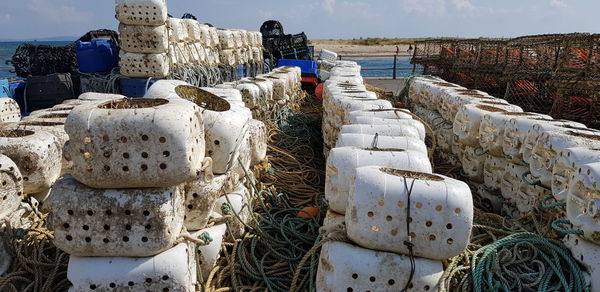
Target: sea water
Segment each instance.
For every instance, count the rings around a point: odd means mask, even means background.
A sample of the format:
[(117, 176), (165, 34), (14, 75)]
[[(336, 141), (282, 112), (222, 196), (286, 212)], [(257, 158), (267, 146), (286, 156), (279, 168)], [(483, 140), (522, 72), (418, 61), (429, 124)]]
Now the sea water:
[[(343, 58), (343, 60), (348, 60), (357, 62), (363, 69), (361, 73), (363, 77), (393, 77), (394, 58), (383, 57), (381, 58)], [(413, 72), (413, 66), (410, 62), (411, 58), (410, 56), (398, 56), (397, 61), (396, 67), (396, 71), (397, 77), (405, 77), (410, 76)], [(422, 72), (422, 67), (418, 64), (414, 72)], [(371, 70), (374, 69), (378, 69), (379, 68), (386, 68), (386, 70)]]

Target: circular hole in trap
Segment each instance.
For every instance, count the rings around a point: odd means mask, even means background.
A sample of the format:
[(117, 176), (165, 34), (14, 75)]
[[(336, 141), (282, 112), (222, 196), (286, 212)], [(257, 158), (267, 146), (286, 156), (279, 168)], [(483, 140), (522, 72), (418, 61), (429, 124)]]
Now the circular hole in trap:
[(231, 109), (229, 102), (209, 92), (197, 87), (185, 85), (175, 87), (175, 92), (181, 97), (185, 99), (190, 100), (197, 104), (199, 106), (207, 110), (219, 112), (227, 111)]

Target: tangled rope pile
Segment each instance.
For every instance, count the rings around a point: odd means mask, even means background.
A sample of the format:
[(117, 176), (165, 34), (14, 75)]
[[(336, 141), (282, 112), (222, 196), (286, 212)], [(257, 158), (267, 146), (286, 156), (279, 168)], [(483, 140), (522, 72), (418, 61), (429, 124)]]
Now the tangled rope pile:
[[(319, 232), (326, 209), (322, 196), (324, 186), (323, 159), (318, 151), (322, 145), (320, 129), (321, 109), (317, 99), (301, 100), (278, 112), (277, 116), (267, 121), (269, 132), (268, 165), (259, 168), (254, 175), (259, 181), (250, 185), (255, 190), (250, 203), (254, 211), (247, 227), (248, 231), (243, 239), (223, 244), (222, 249), (224, 255), (205, 283), (205, 291), (289, 291), (294, 273), (298, 270), (297, 285), (300, 291), (314, 291), (318, 258), (318, 254), (314, 255), (299, 268), (302, 259), (320, 239)], [(304, 206), (311, 206), (318, 210), (318, 214), (309, 214), (304, 211)]]
[(10, 254), (14, 259), (8, 274), (0, 277), (0, 291), (48, 292), (59, 291), (66, 291), (71, 285), (67, 278), (67, 268), (69, 256), (55, 247), (52, 242), (53, 234), (45, 226), (46, 215), (38, 218), (28, 230), (8, 228), (6, 232), (2, 234), (2, 239)]
[(588, 291), (581, 269), (566, 247), (560, 241), (527, 231), (524, 224), (518, 220), (507, 219), (497, 215), (479, 213), (476, 218), (470, 245), (464, 253), (450, 260), (440, 283), (440, 291)]

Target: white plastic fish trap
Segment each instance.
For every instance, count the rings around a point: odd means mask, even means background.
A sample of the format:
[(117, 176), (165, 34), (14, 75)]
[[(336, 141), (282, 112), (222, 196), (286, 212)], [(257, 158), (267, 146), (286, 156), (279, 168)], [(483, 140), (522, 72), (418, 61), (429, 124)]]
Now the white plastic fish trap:
[(482, 148), (491, 155), (499, 157), (503, 156), (504, 133), (508, 122), (515, 117), (521, 118), (529, 118), (540, 117), (540, 114), (532, 113), (507, 112), (505, 113), (500, 112), (498, 113), (489, 113), (484, 116), (479, 129), (479, 142)]
[(585, 125), (569, 121), (555, 120), (550, 121), (546, 120), (539, 120), (538, 123), (533, 123), (530, 128), (529, 128), (520, 151), (521, 156), (523, 161), (530, 164), (532, 153), (541, 135), (545, 132), (553, 131), (570, 130), (587, 130), (587, 127)]
[(122, 23), (130, 25), (143, 25), (156, 26), (165, 24), (167, 20), (167, 5), (166, 0), (116, 0), (116, 15), (118, 20)]
[(258, 75), (257, 78), (264, 79), (271, 81), (273, 84), (273, 100), (277, 101), (284, 100), (288, 100), (289, 98), (288, 90), (287, 85), (287, 81), (279, 77), (270, 75)]
[(324, 49), (322, 49), (319, 54), (319, 58), (320, 60), (324, 60), (332, 62), (334, 62), (338, 60), (338, 56), (335, 52)]
[(495, 190), (500, 190), (502, 182), (502, 178), (506, 171), (507, 163), (506, 159), (489, 155), (487, 155), (485, 160), (483, 172), (484, 184), (489, 188)]
[(586, 268), (587, 272), (584, 276), (591, 284), (590, 291), (600, 291), (600, 250), (597, 245), (586, 240), (576, 235), (567, 235), (563, 240), (564, 243), (571, 252), (572, 256), (582, 265)]
[[(467, 184), (447, 177), (425, 173), (398, 170), (376, 167), (364, 167), (356, 170), (356, 179), (346, 212), (346, 222), (348, 237), (354, 242), (363, 247), (375, 250), (386, 251), (408, 255), (409, 251), (404, 242), (409, 241), (413, 243), (415, 256), (438, 260), (448, 259), (461, 254), (469, 244), (473, 218), (473, 205), (471, 192)], [(407, 231), (407, 219), (411, 227)]]
[(133, 257), (145, 257), (155, 255), (172, 247), (182, 230), (184, 218), (183, 195), (177, 187), (154, 189), (149, 188), (141, 189), (92, 189), (78, 182), (70, 176), (66, 176), (57, 182), (53, 187), (47, 205), (51, 211), (48, 221), (49, 227), (55, 234), (54, 243), (57, 247), (71, 255), (90, 257), (122, 256)]
[(14, 99), (10, 98), (0, 98), (0, 123), (4, 123), (17, 122), (21, 119), (20, 109), (17, 103)]
[(239, 81), (240, 84), (243, 84), (248, 83), (253, 84), (259, 87), (260, 91), (260, 95), (259, 100), (263, 105), (268, 105), (269, 102), (273, 100), (273, 82), (269, 80), (261, 78), (247, 78)]
[(35, 193), (42, 192), (50, 188), (58, 178), (61, 172), (61, 151), (57, 138), (49, 132), (43, 131), (27, 130), (11, 126), (0, 129), (0, 152), (12, 160), (18, 167), (23, 180), (23, 193)]
[(541, 115), (534, 117), (514, 117), (506, 122), (502, 145), (503, 149), (503, 155), (505, 156), (514, 163), (522, 163), (523, 158), (520, 152), (528, 133), (532, 128), (534, 124), (538, 123), (545, 120), (553, 120), (550, 116)]
[(168, 21), (169, 31), (170, 29), (169, 36), (169, 41), (172, 43), (184, 42), (188, 40), (189, 36), (188, 35), (188, 31), (183, 19), (175, 18), (169, 18)]
[(340, 134), (368, 134), (373, 135), (378, 134), (382, 136), (394, 136), (407, 137), (419, 139), (423, 141), (420, 131), (416, 128), (412, 127), (400, 127), (393, 125), (364, 125), (361, 124), (357, 125), (345, 125), (341, 127)]
[(538, 179), (543, 186), (550, 188), (552, 184), (554, 166), (560, 152), (565, 149), (573, 147), (587, 147), (600, 149), (600, 132), (591, 131), (551, 131), (542, 133), (539, 138), (532, 152), (531, 158), (529, 162), (532, 176)]
[(385, 149), (402, 149), (419, 152), (424, 154), (428, 154), (427, 147), (422, 140), (415, 138), (396, 136), (369, 135), (363, 134), (341, 134), (338, 138), (336, 146), (337, 148), (346, 147), (351, 147), (368, 148), (377, 147)]
[(461, 143), (466, 145), (475, 147), (479, 146), (479, 131), (482, 120), (486, 114), (495, 113), (504, 113), (508, 111), (504, 108), (477, 104), (470, 104), (462, 107), (457, 114), (453, 126), (454, 133), (458, 136)]
[(525, 166), (509, 163), (506, 166), (505, 172), (502, 178), (502, 182), (500, 188), (502, 196), (508, 201), (514, 203), (516, 202), (516, 197), (524, 177), (529, 180), (532, 180), (528, 174), (529, 168)]
[(150, 87), (146, 92), (144, 97), (149, 98), (179, 99), (180, 98), (175, 91), (175, 87), (182, 85), (189, 85), (189, 83), (183, 81), (177, 80), (159, 80)]
[(168, 52), (169, 41), (168, 37), (168, 33), (166, 25), (156, 26), (135, 26), (122, 24), (119, 26), (120, 42), (120, 47), (127, 52), (132, 53), (142, 53), (146, 54), (155, 53), (164, 53)]
[(142, 258), (120, 257), (106, 257), (100, 258), (71, 256), (69, 261), (67, 277), (74, 286), (68, 291), (180, 291), (191, 292), (196, 291), (196, 262), (194, 246), (186, 243), (182, 243), (166, 251), (155, 256)]
[[(193, 238), (203, 237), (207, 235), (213, 240), (208, 245), (202, 246), (197, 246), (197, 260), (196, 258), (197, 267), (204, 280), (208, 279), (210, 273), (214, 268), (220, 256), (222, 242), (227, 230), (227, 224), (222, 223), (199, 231), (192, 234)], [(219, 215), (214, 213), (211, 217), (217, 219), (222, 217)]]
[(495, 98), (491, 96), (484, 92), (473, 90), (466, 89), (464, 90), (457, 90), (455, 94), (451, 94), (447, 95), (440, 99), (440, 103), (438, 105), (438, 109), (443, 118), (449, 121), (454, 121), (455, 118), (458, 112), (464, 105), (483, 102), (484, 101), (491, 101), (506, 104), (508, 104), (508, 102), (504, 100)]
[(193, 181), (184, 184), (185, 202), (185, 207), (186, 211), (185, 218), (185, 225), (186, 229), (192, 231), (201, 229), (205, 227), (213, 210), (217, 203), (218, 198), (227, 193), (233, 190), (238, 180), (238, 176), (231, 173), (215, 176), (213, 178), (204, 175)]
[(371, 117), (356, 117), (350, 121), (350, 124), (354, 124), (377, 125), (388, 125), (398, 127), (411, 127), (416, 129), (419, 133), (419, 138), (424, 140), (426, 136), (426, 130), (424, 125), (420, 121), (411, 119), (387, 119)]
[(240, 83), (235, 87), (241, 92), (245, 106), (251, 109), (258, 108), (261, 104), (261, 100), (264, 105), (264, 99), (261, 98), (261, 89), (256, 84), (250, 83)]
[(200, 107), (204, 118), (204, 123), (206, 131), (206, 150), (207, 156), (211, 157), (213, 162), (213, 172), (217, 174), (223, 174), (230, 170), (238, 162), (239, 154), (245, 150), (240, 148), (248, 130), (248, 122), (251, 118), (251, 114), (246, 113), (249, 109), (231, 106), (229, 102), (209, 92), (199, 88), (191, 86), (178, 86), (175, 90), (181, 97), (192, 101)]
[(219, 43), (222, 49), (232, 49), (237, 47), (236, 44), (234, 33), (233, 31), (222, 29), (218, 29), (217, 31), (219, 38)]
[(574, 177), (569, 188), (569, 194), (567, 198), (567, 216), (574, 228), (583, 232), (582, 237), (592, 242), (597, 245), (600, 245), (600, 188), (598, 182), (600, 182), (600, 162), (594, 162), (580, 167)]
[(185, 28), (187, 33), (186, 34), (187, 38), (186, 41), (191, 42), (201, 41), (202, 39), (202, 31), (201, 31), (197, 21), (193, 19), (182, 19), (181, 22), (184, 27)]
[(514, 197), (514, 202), (520, 213), (525, 214), (534, 211), (535, 208), (541, 206), (541, 202), (548, 196), (552, 195), (552, 191), (543, 187), (538, 185), (534, 185), (528, 182), (522, 181), (519, 185)]
[[(212, 39), (210, 34), (209, 27), (208, 25), (197, 23), (197, 32), (193, 33), (194, 37), (201, 37), (198, 39), (196, 39), (196, 41), (201, 43), (202, 45), (206, 47), (210, 47), (212, 43)], [(199, 32), (199, 35), (196, 34)]]
[(170, 72), (169, 56), (165, 53), (161, 54), (145, 54), (127, 53), (124, 51), (120, 51), (120, 71), (124, 76), (131, 77), (150, 78), (148, 77), (159, 78), (165, 78)]
[(249, 134), (251, 154), (251, 165), (256, 165), (262, 161), (266, 160), (268, 146), (267, 139), (267, 130), (266, 126), (263, 122), (253, 119), (249, 121)]
[(236, 58), (233, 50), (222, 50), (220, 53), (220, 62), (224, 65), (232, 66), (236, 64)]
[(408, 110), (400, 109), (373, 109), (371, 110), (353, 111), (348, 114), (349, 119), (351, 119), (360, 116), (371, 116), (379, 118), (390, 119), (412, 119), (412, 116)]
[(72, 168), (72, 162), (66, 160), (63, 156), (63, 150), (64, 146), (69, 139), (69, 137), (64, 128), (64, 123), (58, 122), (49, 122), (34, 120), (28, 121), (23, 121), (19, 123), (19, 129), (25, 129), (35, 131), (44, 131), (49, 133), (55, 136), (58, 144), (59, 153), (59, 157), (61, 157), (62, 169), (61, 174), (69, 172)]
[(335, 212), (330, 209), (328, 209), (325, 217), (324, 220), (322, 229), (326, 232), (328, 232), (339, 231), (342, 226), (345, 226), (345, 215), (343, 214), (339, 214)]
[(4, 219), (19, 207), (23, 193), (23, 180), (18, 167), (9, 157), (0, 154), (0, 185), (3, 185), (0, 189), (0, 222), (4, 221)]
[(468, 146), (464, 146), (463, 151), (461, 151), (460, 161), (462, 165), (463, 171), (467, 177), (474, 181), (479, 182), (484, 182), (484, 170), (485, 162), (489, 155), (484, 152), (481, 148)]
[(570, 184), (573, 177), (583, 165), (600, 161), (600, 149), (593, 149), (586, 147), (574, 147), (565, 149), (559, 153), (558, 158), (554, 166), (553, 171), (552, 187), (551, 187), (554, 197), (559, 201), (566, 201), (568, 194)]
[(356, 169), (365, 166), (379, 166), (387, 168), (432, 173), (432, 167), (427, 155), (419, 152), (412, 151), (408, 151), (401, 149), (390, 149), (376, 148), (364, 149), (352, 147), (344, 147), (332, 149), (327, 160), (326, 171), (325, 196), (329, 203), (332, 210), (341, 214), (345, 214), (349, 196), (356, 176)]
[(344, 242), (330, 242), (322, 246), (317, 275), (316, 287), (317, 291), (377, 291), (385, 292), (400, 291), (406, 286), (411, 287), (410, 291), (436, 291), (443, 272), (442, 262), (419, 258), (415, 258), (415, 271), (412, 281), (408, 283), (411, 272), (411, 262), (409, 257), (385, 252), (380, 252), (362, 248)]
[(229, 224), (229, 230), (235, 238), (243, 238), (246, 224), (249, 222), (251, 211), (252, 213), (251, 207), (248, 203), (250, 195), (248, 190), (244, 185), (239, 185), (235, 190), (230, 193), (219, 198), (215, 211), (223, 216), (229, 215), (234, 217), (232, 221)]
[(125, 99), (78, 107), (71, 112), (64, 128), (71, 138), (65, 149), (65, 157), (74, 162), (72, 175), (82, 183), (95, 188), (124, 188), (165, 187), (177, 185), (195, 178), (203, 168), (203, 161), (205, 152), (204, 129), (202, 118), (199, 111), (199, 107), (187, 101), (179, 99)]

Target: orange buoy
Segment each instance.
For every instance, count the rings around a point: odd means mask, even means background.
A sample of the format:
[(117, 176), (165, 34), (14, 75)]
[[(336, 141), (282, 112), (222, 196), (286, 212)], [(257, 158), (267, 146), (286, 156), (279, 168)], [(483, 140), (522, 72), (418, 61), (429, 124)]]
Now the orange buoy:
[(304, 208), (298, 212), (297, 217), (301, 218), (310, 219), (311, 219), (319, 215), (320, 213), (319, 209), (318, 209), (314, 207), (306, 207)]
[(324, 83), (320, 83), (316, 88), (315, 90), (315, 94), (317, 98), (322, 99), (323, 97)]

